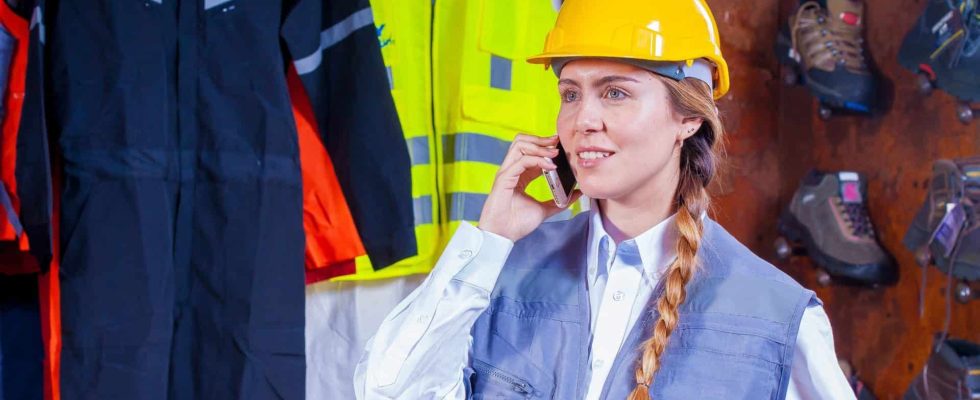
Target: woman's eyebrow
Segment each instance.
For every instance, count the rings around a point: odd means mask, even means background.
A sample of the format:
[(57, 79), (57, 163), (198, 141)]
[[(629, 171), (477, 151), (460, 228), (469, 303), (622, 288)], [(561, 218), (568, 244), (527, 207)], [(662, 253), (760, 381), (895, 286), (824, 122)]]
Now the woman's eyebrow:
[[(615, 75), (609, 75), (611, 76), (606, 76), (594, 82), (592, 86), (595, 87), (599, 87), (615, 82), (621, 82), (626, 81), (640, 83), (636, 79), (625, 76)], [(565, 84), (577, 86), (581, 86), (574, 80), (566, 78), (559, 80), (558, 84)]]
[(639, 81), (635, 79), (626, 76), (614, 75), (606, 76), (600, 79), (593, 83), (593, 87), (600, 87), (612, 83), (617, 82), (621, 82), (625, 81), (639, 83)]

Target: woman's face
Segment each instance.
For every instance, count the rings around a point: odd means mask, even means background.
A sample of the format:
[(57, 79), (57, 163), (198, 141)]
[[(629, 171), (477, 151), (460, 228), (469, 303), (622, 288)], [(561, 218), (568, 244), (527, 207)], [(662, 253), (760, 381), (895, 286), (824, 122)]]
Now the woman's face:
[(558, 87), (561, 98), (561, 107), (557, 122), (557, 130), (582, 192), (592, 198), (627, 201), (635, 197), (641, 200), (669, 187), (671, 196), (676, 185), (679, 168), (680, 144), (700, 126), (702, 120), (695, 118), (686, 120), (672, 111), (666, 87), (659, 76), (632, 65), (602, 59), (583, 59), (570, 62), (562, 68)]

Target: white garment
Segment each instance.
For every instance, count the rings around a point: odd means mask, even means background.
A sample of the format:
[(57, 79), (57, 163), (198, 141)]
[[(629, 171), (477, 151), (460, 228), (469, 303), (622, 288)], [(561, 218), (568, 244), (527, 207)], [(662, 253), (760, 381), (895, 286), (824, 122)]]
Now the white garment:
[[(454, 235), (429, 278), (386, 317), (375, 337), (370, 340), (355, 372), (355, 394), (358, 399), (466, 399), (462, 369), (467, 365), (472, 338), (469, 334), (474, 323), (489, 305), (489, 298), (505, 261), (513, 246), (512, 241), (463, 223)], [(787, 399), (853, 399), (854, 395), (837, 363), (830, 324), (821, 306), (811, 306), (804, 311), (796, 346)], [(663, 247), (651, 242), (641, 247), (651, 267), (656, 270), (663, 260), (672, 260)], [(644, 278), (632, 304), (640, 304), (640, 310), (629, 309), (630, 320), (623, 329), (629, 330), (648, 300), (639, 298), (641, 290), (649, 297), (655, 282)], [(674, 224), (661, 224), (637, 238), (638, 246), (645, 239), (667, 236)], [(595, 368), (591, 385), (602, 384), (608, 371)], [(590, 287), (590, 300), (596, 308), (595, 296), (612, 289), (608, 279), (605, 290)], [(614, 338), (625, 335), (617, 330), (607, 335)], [(620, 309), (620, 321), (626, 312)], [(618, 347), (614, 342), (606, 348)]]
[[(614, 361), (628, 334), (639, 318), (648, 308), (650, 298), (663, 273), (676, 257), (676, 237), (675, 216), (670, 217), (633, 239), (625, 241), (617, 246), (603, 227), (598, 207), (593, 204), (590, 218), (589, 245), (587, 252), (587, 270), (589, 295), (592, 319), (591, 324), (592, 337), (590, 347), (590, 384), (585, 398), (589, 400), (598, 399)], [(638, 251), (639, 261), (634, 258), (629, 250)], [(627, 251), (622, 254), (616, 254), (619, 248)]]
[(369, 338), (374, 335), (385, 316), (424, 280), (423, 274), (375, 281), (347, 282), (322, 282), (306, 286), (306, 326), (305, 331), (307, 368), (306, 373), (306, 399), (354, 399), (354, 366), (356, 365)]

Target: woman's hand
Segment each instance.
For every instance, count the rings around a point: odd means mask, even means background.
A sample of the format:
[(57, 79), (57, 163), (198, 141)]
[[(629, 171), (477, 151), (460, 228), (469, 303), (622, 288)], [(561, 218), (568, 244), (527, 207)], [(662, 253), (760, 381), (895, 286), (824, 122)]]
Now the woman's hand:
[[(479, 222), (480, 229), (502, 236), (516, 242), (534, 230), (546, 219), (562, 210), (551, 200), (539, 202), (525, 192), (527, 185), (542, 174), (542, 170), (555, 170), (557, 167), (551, 159), (558, 155), (558, 135), (544, 138), (532, 135), (518, 134), (513, 141), (495, 178), (492, 188), (484, 205)], [(579, 197), (580, 193), (576, 191), (569, 202), (570, 205)]]

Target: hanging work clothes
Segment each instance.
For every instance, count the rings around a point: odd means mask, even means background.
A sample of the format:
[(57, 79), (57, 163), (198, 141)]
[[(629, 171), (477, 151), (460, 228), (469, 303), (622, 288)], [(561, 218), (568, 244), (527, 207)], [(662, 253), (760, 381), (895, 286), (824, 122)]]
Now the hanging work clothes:
[(375, 270), (380, 269), (417, 254), (414, 226), (411, 165), (386, 74), (375, 31), (372, 11), (367, 0), (326, 1), (320, 0), (301, 0), (295, 10), (288, 15), (283, 28), (283, 34), (295, 67), (306, 90), (318, 125), (364, 246)]

